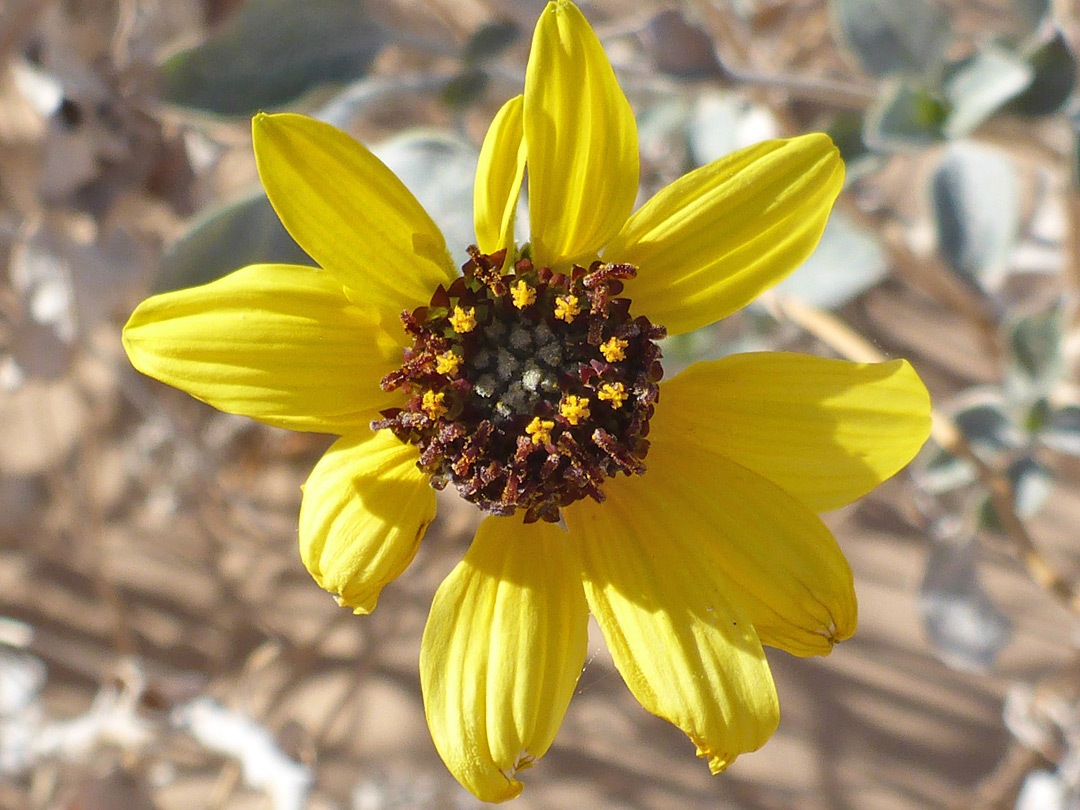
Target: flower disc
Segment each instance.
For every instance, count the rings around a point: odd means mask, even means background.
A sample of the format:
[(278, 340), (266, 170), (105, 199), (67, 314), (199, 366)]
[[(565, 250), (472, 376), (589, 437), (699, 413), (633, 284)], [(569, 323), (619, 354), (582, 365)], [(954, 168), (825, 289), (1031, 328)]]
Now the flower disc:
[(587, 496), (603, 501), (603, 480), (618, 473), (641, 474), (648, 448), (648, 424), (659, 395), (661, 353), (656, 341), (666, 333), (643, 317), (630, 317), (630, 299), (617, 297), (636, 270), (633, 266), (595, 262), (587, 269), (575, 265), (569, 275), (533, 266), (528, 258), (519, 259), (507, 275), (500, 272), (505, 254), (482, 255), (474, 246), (461, 276), (448, 288), (438, 287), (427, 306), (401, 315), (413, 342), (400, 368), (382, 379), (385, 391), (403, 388), (409, 399), (404, 408), (387, 410), (371, 427), (390, 430), (400, 439), (420, 448), (420, 465), (438, 489), (452, 482), (463, 497), (493, 514), (508, 515), (523, 509), (525, 521), (559, 521), (561, 507)]

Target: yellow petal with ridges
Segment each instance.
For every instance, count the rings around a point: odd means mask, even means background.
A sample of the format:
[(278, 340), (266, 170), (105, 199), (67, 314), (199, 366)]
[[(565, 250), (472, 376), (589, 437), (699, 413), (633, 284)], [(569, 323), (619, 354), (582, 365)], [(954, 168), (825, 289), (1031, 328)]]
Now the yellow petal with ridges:
[(659, 192), (631, 217), (622, 230), (603, 251), (605, 261), (630, 263), (638, 267), (638, 276), (626, 289), (638, 310), (676, 335), (712, 323), (740, 309), (766, 289), (780, 281), (808, 257), (818, 243), (833, 204), (843, 184), (844, 168), (837, 149), (825, 134), (812, 134), (790, 139), (769, 141), (738, 151), (687, 174)]
[(427, 475), (417, 470), (418, 450), (385, 431), (368, 431), (339, 439), (320, 460), (305, 483), (299, 521), (301, 559), (317, 583), (357, 613), (371, 613), (382, 588), (409, 566), (426, 529), (436, 514), (436, 500)]
[[(489, 254), (507, 247), (512, 254), (514, 245), (514, 225), (517, 203), (525, 169), (525, 154), (522, 119), (523, 95), (508, 100), (493, 119), (481, 148), (474, 187), (474, 220), (477, 242), (481, 252)], [(514, 257), (508, 254), (508, 262)]]
[(380, 379), (400, 364), (403, 348), (396, 337), (381, 329), (369, 313), (348, 302), (339, 280), (319, 268), (286, 265), (251, 265), (207, 285), (154, 296), (139, 305), (124, 328), (123, 343), (133, 365), (141, 372), (182, 390), (222, 411), (245, 415), (269, 424), (295, 430), (340, 433), (366, 426), (394, 401), (379, 388)]
[(262, 184), (283, 225), (305, 251), (353, 293), (350, 297), (380, 313), (387, 326), (404, 309), (411, 309), (427, 303), (438, 284), (448, 285), (457, 275), (440, 231), (405, 185), (367, 149), (345, 133), (328, 124), (299, 114), (257, 114), (252, 126), (256, 162)]
[(686, 564), (690, 576), (710, 578), (753, 624), (762, 643), (801, 656), (827, 654), (835, 642), (849, 638), (856, 630), (857, 608), (850, 567), (830, 531), (814, 513), (769, 480), (729, 460), (673, 436), (660, 425), (651, 431), (646, 475), (626, 482), (613, 482), (606, 490), (610, 496), (640, 506), (643, 529), (660, 538), (679, 535), (678, 543), (691, 546)]
[[(587, 601), (601, 628), (616, 666), (633, 694), (645, 709), (675, 724), (688, 735), (715, 774), (725, 768), (740, 754), (760, 748), (777, 727), (780, 712), (774, 685), (758, 636), (745, 611), (730, 592), (728, 578), (717, 575), (712, 554), (701, 547), (715, 536), (688, 530), (681, 508), (686, 502), (669, 503), (648, 486), (652, 469), (643, 476), (607, 482), (607, 502), (578, 501), (563, 510), (572, 538), (579, 543)], [(694, 498), (709, 499), (714, 493), (694, 491)]]
[(598, 39), (577, 7), (567, 0), (554, 0), (543, 11), (536, 27), (526, 73), (524, 108), (524, 130), (528, 153), (529, 195), (533, 257), (535, 264), (549, 266), (575, 259), (585, 261), (614, 236), (630, 214), (637, 192), (639, 164), (636, 126), (632, 112)]
[(925, 387), (910, 364), (902, 360), (876, 364), (863, 364), (790, 353), (747, 353), (695, 365), (662, 385), (662, 405), (658, 407), (652, 428), (722, 455), (771, 480), (816, 512), (834, 509), (862, 496), (907, 464), (928, 438), (930, 427), (930, 399)]
[(436, 592), (422, 642), (420, 666), (426, 713), (433, 740), (447, 767), (464, 786), (484, 802), (504, 801), (520, 794), (523, 785), (514, 776), (548, 751), (560, 724), (585, 661), (587, 637), (587, 609), (581, 586), (580, 572), (564, 531), (548, 523), (522, 524), (519, 518), (489, 517), (483, 522), (464, 560), (454, 569)]

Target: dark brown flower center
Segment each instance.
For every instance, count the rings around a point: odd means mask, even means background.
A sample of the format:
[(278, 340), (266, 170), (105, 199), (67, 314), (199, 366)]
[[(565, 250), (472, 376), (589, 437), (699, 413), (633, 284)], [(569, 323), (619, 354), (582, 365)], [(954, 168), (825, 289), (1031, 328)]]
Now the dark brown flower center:
[(619, 473), (644, 473), (649, 421), (658, 398), (662, 370), (657, 342), (666, 332), (642, 316), (631, 318), (629, 299), (617, 297), (637, 270), (630, 265), (595, 262), (587, 269), (575, 265), (569, 275), (533, 266), (528, 258), (520, 259), (503, 275), (504, 252), (486, 256), (473, 246), (462, 275), (447, 288), (438, 287), (427, 306), (401, 314), (414, 345), (405, 352), (403, 365), (382, 380), (383, 390), (402, 389), (409, 399), (404, 407), (383, 411), (384, 419), (372, 423), (373, 429), (388, 429), (420, 450), (419, 466), (439, 490), (452, 482), (463, 497), (495, 515), (508, 515), (523, 509), (525, 522), (560, 520), (560, 508), (587, 496), (602, 502), (604, 480)]

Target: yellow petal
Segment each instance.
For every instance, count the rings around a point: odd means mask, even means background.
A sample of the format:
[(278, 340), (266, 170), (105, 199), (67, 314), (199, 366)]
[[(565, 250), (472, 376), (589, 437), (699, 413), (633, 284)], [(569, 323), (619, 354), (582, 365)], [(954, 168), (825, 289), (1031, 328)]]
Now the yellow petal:
[(669, 503), (648, 486), (651, 470), (641, 477), (608, 482), (606, 503), (579, 501), (563, 510), (572, 538), (580, 544), (586, 597), (604, 635), (616, 665), (634, 696), (647, 710), (675, 724), (690, 737), (715, 774), (741, 754), (759, 748), (776, 729), (780, 713), (771, 674), (755, 629), (714, 564), (715, 550), (705, 547), (715, 541), (713, 531), (683, 509), (684, 501)]
[(692, 547), (686, 570), (706, 572), (713, 581), (753, 624), (762, 643), (802, 656), (829, 653), (834, 643), (850, 637), (856, 629), (857, 608), (851, 571), (843, 554), (829, 530), (813, 512), (767, 479), (725, 458), (672, 436), (659, 426), (650, 432), (651, 447), (647, 459), (648, 473), (631, 481), (616, 481), (605, 491), (627, 503), (638, 504), (646, 530), (656, 537), (679, 536), (679, 543)]
[(677, 335), (719, 320), (744, 306), (764, 290), (781, 280), (810, 255), (820, 238), (833, 203), (842, 186), (844, 170), (838, 152), (827, 135), (813, 134), (791, 139), (768, 141), (736, 152), (688, 174), (663, 189), (634, 214), (604, 252), (605, 261), (634, 263), (639, 269), (638, 277), (627, 289), (639, 310)]
[(433, 740), (447, 767), (465, 787), (483, 801), (502, 801), (518, 795), (523, 787), (514, 775), (547, 752), (560, 725), (584, 663), (587, 638), (587, 611), (576, 560), (567, 547), (568, 535), (547, 522), (525, 525), (515, 518), (487, 518), (481, 526), (465, 558), (444, 581), (435, 596), (423, 637), (420, 664), (426, 713)]
[(912, 366), (902, 359), (880, 364), (865, 364), (786, 353), (737, 354), (712, 362), (696, 364), (662, 385), (662, 400), (652, 427), (718, 453), (770, 479), (816, 512), (835, 508), (860, 497), (903, 467), (927, 440), (930, 428), (930, 402), (928, 393)]
[(309, 255), (356, 294), (349, 296), (381, 313), (387, 323), (401, 312), (427, 303), (438, 284), (448, 284), (457, 276), (441, 233), (413, 195), (386, 166), (350, 136), (328, 124), (298, 114), (258, 114), (253, 120), (254, 151), (260, 178), (271, 203), (288, 232)]
[(632, 210), (638, 183), (638, 153), (636, 123), (600, 43), (579, 10), (568, 0), (549, 2), (536, 27), (526, 73), (524, 108), (524, 131), (528, 151), (529, 195), (533, 259), (540, 266), (567, 260), (582, 259), (597, 252), (621, 227)]
[(514, 249), (514, 222), (525, 165), (525, 154), (522, 119), (523, 95), (511, 99), (500, 109), (489, 128), (480, 152), (474, 191), (474, 218), (477, 243), (482, 252), (490, 254), (504, 248)]
[(371, 613), (382, 588), (400, 574), (412, 560), (422, 536), (435, 515), (437, 501), (425, 475), (417, 469), (418, 450), (403, 443), (386, 430), (340, 438), (320, 460), (305, 483), (299, 521), (300, 557), (317, 583), (357, 613)]
[(380, 379), (401, 363), (402, 344), (376, 324), (371, 315), (347, 301), (339, 280), (317, 268), (286, 265), (251, 265), (207, 285), (154, 296), (140, 304), (124, 328), (123, 341), (131, 362), (141, 372), (183, 390), (221, 410), (245, 415), (273, 425), (296, 430), (339, 433), (367, 425), (380, 409), (394, 404), (379, 388)]

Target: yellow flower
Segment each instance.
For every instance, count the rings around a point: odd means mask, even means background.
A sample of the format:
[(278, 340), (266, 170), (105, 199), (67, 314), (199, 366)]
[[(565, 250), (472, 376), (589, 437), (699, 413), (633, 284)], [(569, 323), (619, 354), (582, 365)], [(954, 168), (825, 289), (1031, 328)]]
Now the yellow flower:
[(551, 432), (555, 425), (553, 421), (547, 420), (543, 420), (539, 417), (534, 417), (524, 430), (530, 438), (533, 445), (547, 444), (551, 439)]
[(578, 297), (570, 294), (556, 297), (553, 312), (555, 318), (567, 322), (571, 322), (580, 314), (581, 310)]
[(461, 358), (452, 351), (447, 351), (435, 357), (435, 370), (437, 374), (448, 375), (456, 374), (461, 364)]
[(466, 310), (460, 306), (455, 306), (454, 310), (449, 316), (448, 321), (453, 330), (460, 334), (470, 333), (476, 326), (475, 309), (471, 307)]
[(628, 395), (623, 384), (618, 382), (613, 383), (603, 383), (599, 388), (597, 394), (599, 399), (609, 402), (613, 408), (619, 409), (627, 398)]
[(560, 414), (570, 422), (570, 424), (575, 426), (579, 424), (584, 420), (589, 418), (591, 414), (588, 399), (577, 395), (567, 394), (560, 405)]
[[(420, 664), (427, 718), (436, 746), (454, 776), (482, 800), (499, 802), (521, 792), (516, 774), (544, 755), (554, 739), (586, 657), (586, 615), (594, 614), (627, 685), (645, 708), (682, 728), (715, 773), (765, 742), (778, 723), (778, 702), (762, 644), (800, 655), (824, 654), (856, 628), (856, 603), (849, 566), (817, 513), (855, 500), (906, 464), (929, 435), (929, 395), (908, 363), (859, 364), (784, 353), (743, 354), (696, 365), (662, 385), (658, 336), (686, 332), (731, 314), (794, 269), (814, 249), (842, 183), (843, 168), (835, 146), (822, 134), (759, 143), (693, 171), (632, 212), (638, 181), (637, 133), (631, 110), (592, 30), (573, 3), (551, 2), (537, 23), (523, 91), (497, 113), (482, 147), (475, 188), (476, 251), (459, 275), (436, 226), (402, 183), (361, 145), (327, 125), (298, 115), (258, 115), (253, 124), (255, 156), (262, 183), (283, 224), (320, 266), (251, 265), (204, 287), (155, 296), (135, 310), (123, 335), (134, 366), (219, 408), (288, 428), (338, 434), (305, 485), (299, 528), (302, 559), (317, 582), (359, 613), (371, 612), (382, 587), (407, 567), (436, 509), (430, 479), (451, 484), (488, 513), (464, 559), (437, 590), (424, 636)], [(620, 390), (628, 398), (568, 426), (548, 418), (564, 403)], [(526, 254), (514, 241), (514, 210), (527, 163), (531, 240)], [(600, 380), (587, 358), (600, 363), (602, 334), (619, 335), (622, 360)], [(514, 290), (538, 290), (532, 320), (517, 310)], [(571, 296), (582, 310), (571, 323), (557, 317), (555, 298)], [(433, 375), (450, 374), (437, 401), (421, 402)], [(431, 365), (448, 349), (461, 359), (457, 369)], [(396, 323), (403, 309), (415, 313), (408, 333)]]
[(512, 303), (517, 309), (522, 309), (535, 303), (536, 299), (536, 293), (535, 289), (531, 288), (525, 280), (519, 280), (514, 286), (512, 290)]
[(625, 351), (628, 346), (628, 342), (616, 337), (612, 337), (600, 346), (600, 351), (608, 362), (616, 362), (625, 359)]

